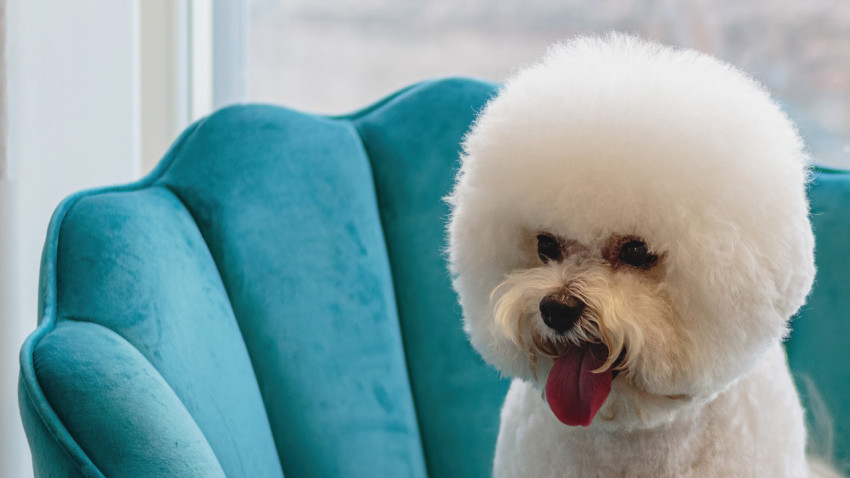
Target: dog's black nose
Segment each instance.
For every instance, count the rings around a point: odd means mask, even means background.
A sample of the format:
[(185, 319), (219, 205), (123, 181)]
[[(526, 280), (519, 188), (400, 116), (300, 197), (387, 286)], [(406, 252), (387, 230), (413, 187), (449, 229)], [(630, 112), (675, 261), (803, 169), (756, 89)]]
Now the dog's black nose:
[(546, 325), (560, 334), (562, 334), (571, 329), (579, 319), (585, 308), (585, 303), (574, 297), (569, 297), (564, 299), (551, 295), (543, 298), (540, 303), (539, 307), (542, 319)]

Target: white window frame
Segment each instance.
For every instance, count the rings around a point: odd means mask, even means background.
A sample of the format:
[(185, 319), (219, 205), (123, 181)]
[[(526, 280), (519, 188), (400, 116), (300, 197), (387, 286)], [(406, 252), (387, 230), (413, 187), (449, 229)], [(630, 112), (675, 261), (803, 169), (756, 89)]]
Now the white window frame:
[(153, 168), (176, 137), (188, 124), (225, 105), (243, 101), (246, 89), (245, 84), (247, 41), (247, 2), (243, 0), (145, 0), (140, 2), (141, 42), (141, 140), (142, 171), (147, 172)]

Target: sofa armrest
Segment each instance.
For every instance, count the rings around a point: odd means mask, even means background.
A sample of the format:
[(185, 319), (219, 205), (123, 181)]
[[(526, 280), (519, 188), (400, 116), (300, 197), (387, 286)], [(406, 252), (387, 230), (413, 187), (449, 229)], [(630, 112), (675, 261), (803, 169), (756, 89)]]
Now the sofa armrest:
[[(26, 413), (28, 420), (59, 420), (59, 426), (45, 427), (69, 435), (64, 437), (54, 436), (47, 443), (41, 434), (29, 433), (30, 447), (48, 448), (53, 459), (35, 463), (36, 476), (92, 476), (223, 477), (224, 473), (206, 438), (184, 405), (159, 373), (139, 351), (112, 330), (93, 323), (74, 321), (63, 321), (36, 344), (33, 350), (34, 372), (43, 394), (28, 392), (26, 383), (22, 381), (21, 408), (36, 413)], [(89, 459), (89, 464), (83, 463), (65, 448), (68, 443), (76, 443)], [(37, 410), (52, 410), (53, 416), (46, 416)]]

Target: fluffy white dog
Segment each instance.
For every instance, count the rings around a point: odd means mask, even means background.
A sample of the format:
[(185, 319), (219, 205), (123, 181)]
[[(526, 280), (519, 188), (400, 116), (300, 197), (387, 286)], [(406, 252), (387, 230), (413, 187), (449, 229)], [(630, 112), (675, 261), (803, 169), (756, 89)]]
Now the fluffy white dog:
[(809, 161), (793, 124), (758, 83), (733, 67), (694, 51), (672, 49), (615, 34), (605, 39), (582, 38), (554, 47), (542, 61), (516, 73), (489, 102), (464, 140), (461, 170), (451, 197), (450, 263), (471, 343), (487, 361), (514, 379), (504, 405), (493, 473), (496, 477), (687, 476), (808, 477), (803, 414), (781, 343), (788, 332), (788, 319), (804, 303), (814, 279), (813, 240), (806, 194)]

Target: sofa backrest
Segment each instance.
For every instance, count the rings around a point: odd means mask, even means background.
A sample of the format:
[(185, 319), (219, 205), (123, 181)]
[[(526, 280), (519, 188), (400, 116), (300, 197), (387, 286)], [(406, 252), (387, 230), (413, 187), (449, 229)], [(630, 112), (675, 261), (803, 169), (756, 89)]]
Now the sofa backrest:
[[(493, 85), (465, 79), (418, 84), (354, 115), (331, 119), (258, 104), (223, 109), (186, 130), (155, 171), (138, 184), (77, 194), (57, 209), (46, 246), (43, 270), (43, 321), (22, 354), (33, 358), (31, 372), (25, 363), (21, 386), (27, 426), (53, 428), (53, 446), (71, 449), (77, 465), (115, 476), (158, 467), (182, 476), (197, 475), (317, 477), (322, 476), (488, 477), (502, 399), (507, 385), (473, 353), (466, 340), (443, 256), (446, 207), (442, 200), (453, 182), (460, 139), (493, 90)], [(210, 465), (197, 470), (179, 469), (180, 451)], [(155, 421), (178, 422), (167, 430)], [(116, 449), (134, 452), (115, 457)]]
[(810, 453), (832, 456), (836, 465), (845, 475), (850, 475), (850, 404), (850, 363), (848, 349), (850, 342), (850, 235), (850, 172), (816, 168), (814, 178), (809, 187), (811, 219), (816, 241), (815, 256), (817, 271), (814, 287), (806, 303), (792, 320), (790, 337), (785, 344), (789, 363), (806, 409)]

